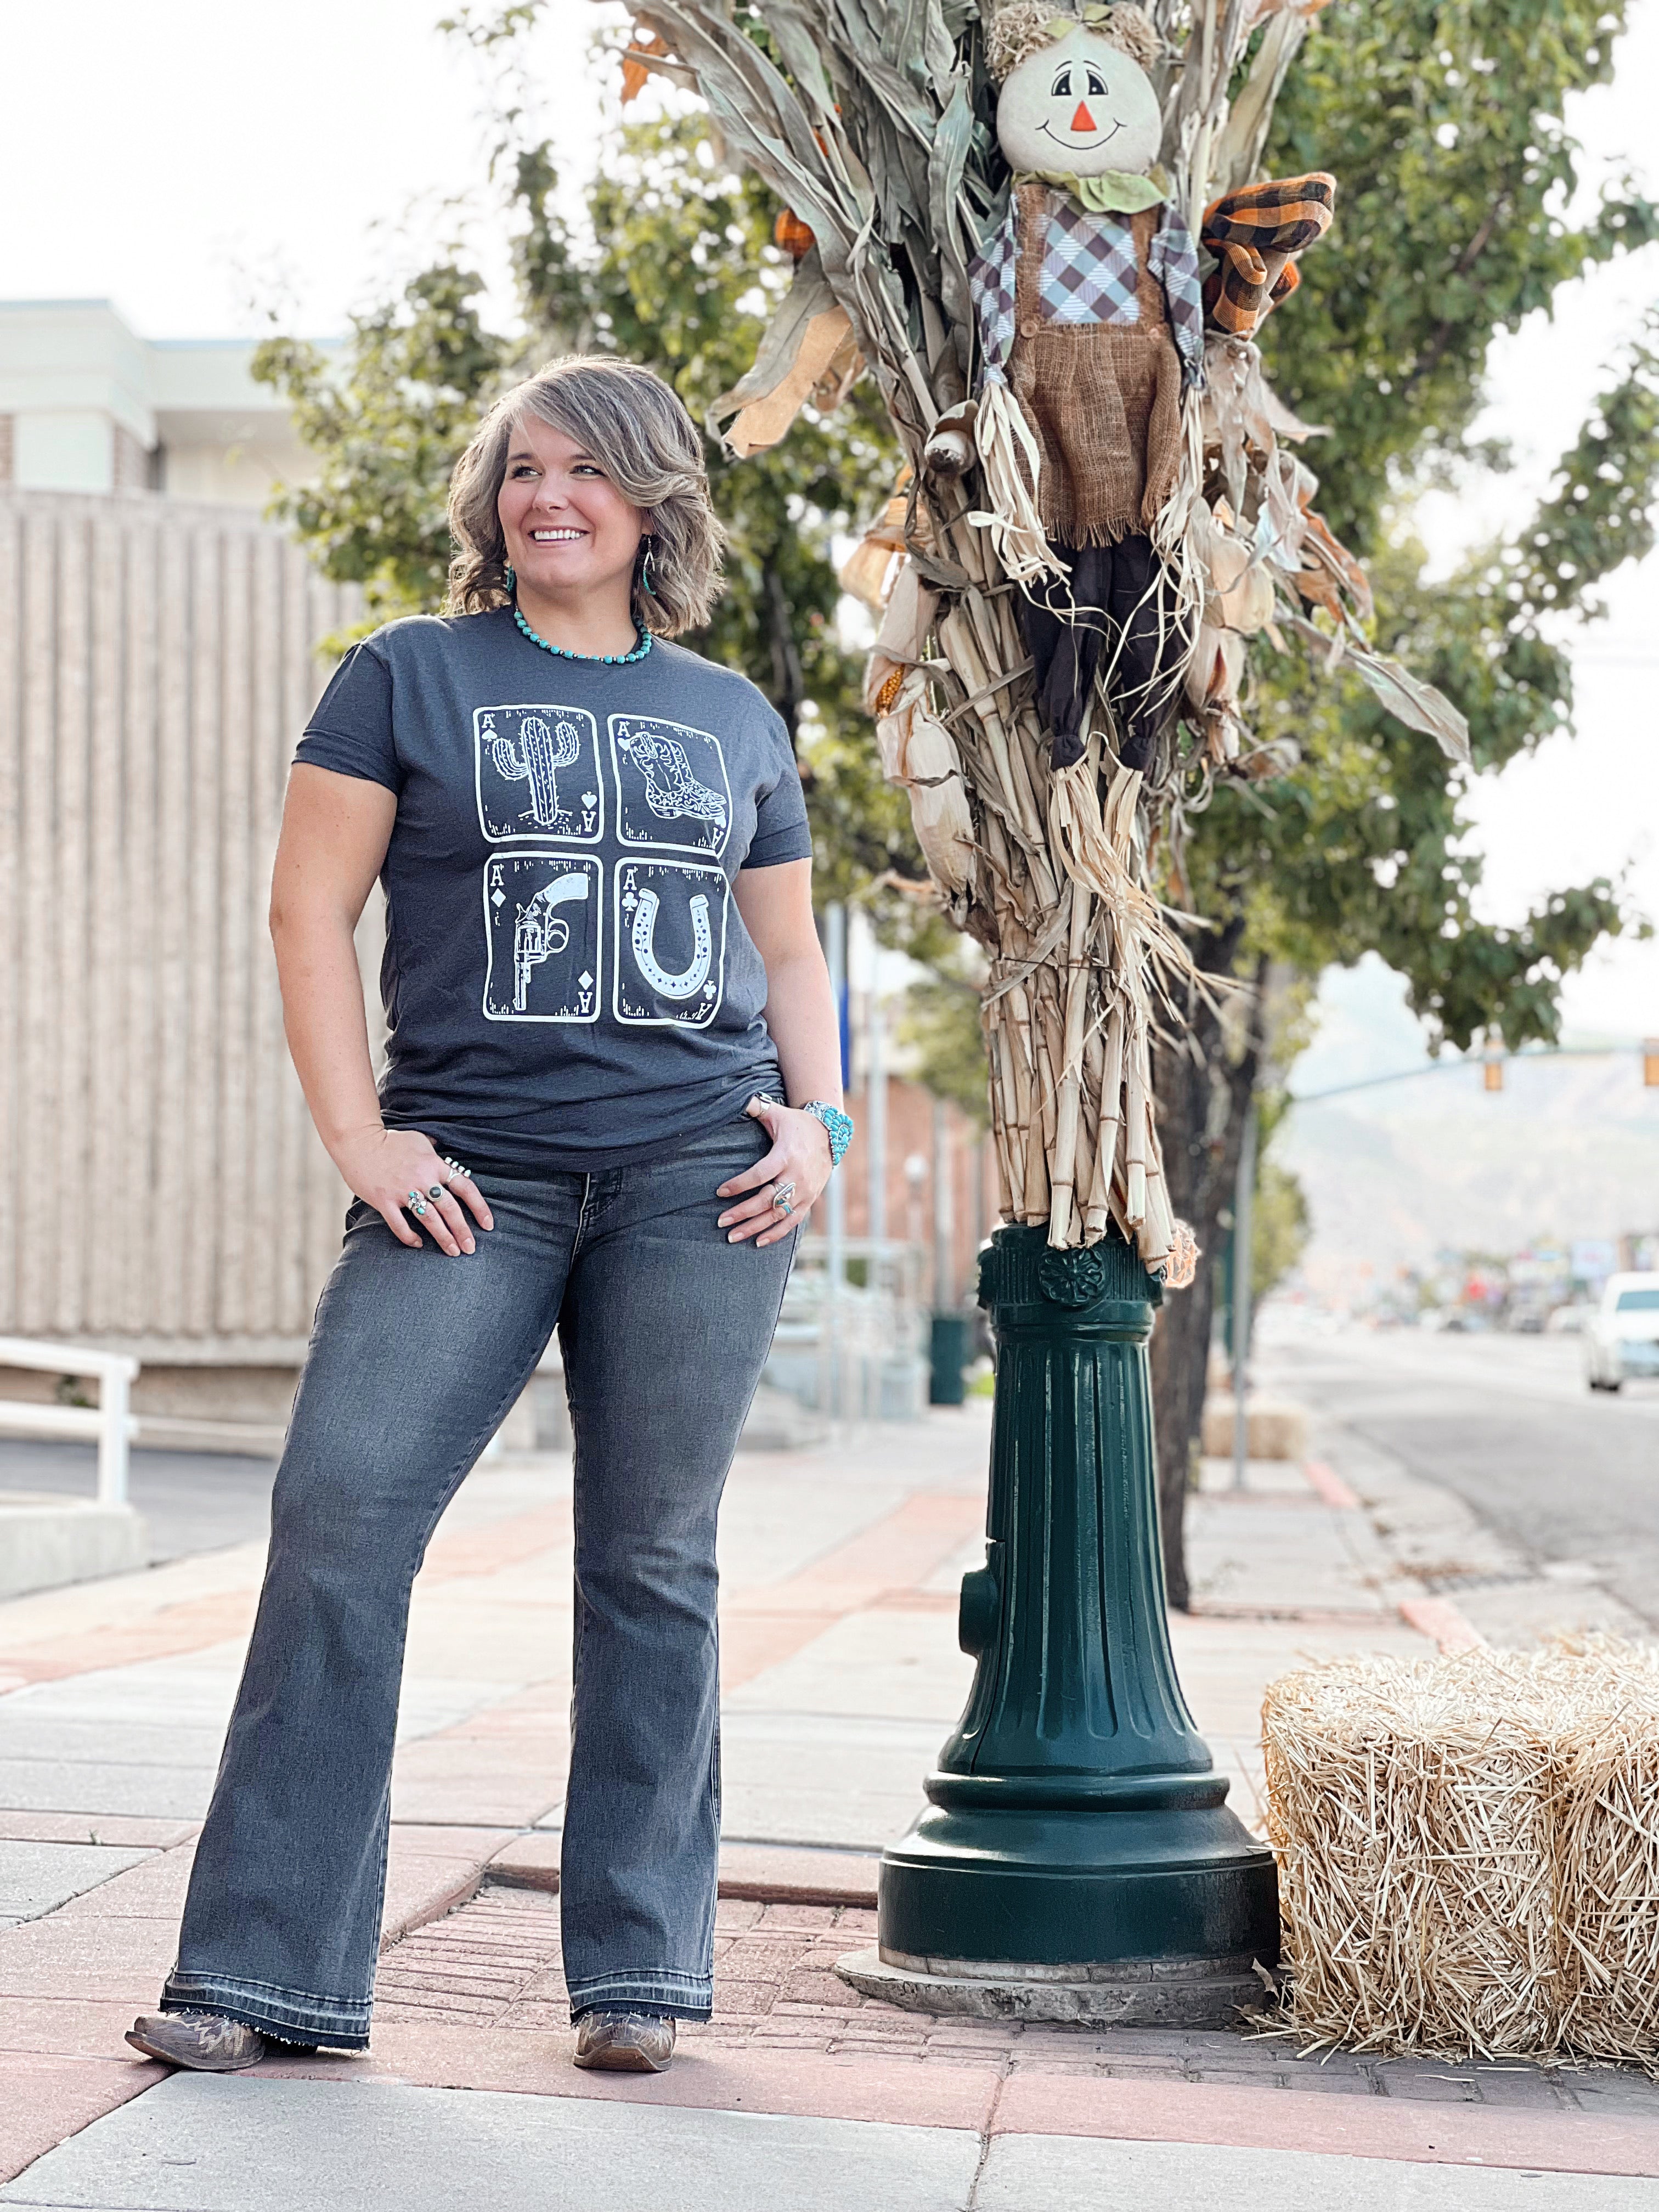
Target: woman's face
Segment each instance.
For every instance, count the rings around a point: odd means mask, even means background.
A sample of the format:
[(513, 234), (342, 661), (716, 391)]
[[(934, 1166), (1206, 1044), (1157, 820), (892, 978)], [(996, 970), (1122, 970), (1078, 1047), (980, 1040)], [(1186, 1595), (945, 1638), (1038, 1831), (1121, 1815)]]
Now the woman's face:
[(524, 416), (513, 428), (497, 507), (507, 556), (522, 586), (562, 599), (629, 582), (648, 514), (625, 500), (595, 459), (571, 437), (532, 416)]

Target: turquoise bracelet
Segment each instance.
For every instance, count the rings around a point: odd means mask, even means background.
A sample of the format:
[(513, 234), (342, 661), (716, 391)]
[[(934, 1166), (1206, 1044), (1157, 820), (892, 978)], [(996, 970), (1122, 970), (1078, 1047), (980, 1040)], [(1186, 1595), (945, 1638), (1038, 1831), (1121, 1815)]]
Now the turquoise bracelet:
[(815, 1100), (806, 1102), (799, 1110), (814, 1116), (824, 1128), (829, 1138), (831, 1151), (832, 1168), (838, 1167), (854, 1134), (854, 1125), (851, 1118), (842, 1110), (826, 1102)]

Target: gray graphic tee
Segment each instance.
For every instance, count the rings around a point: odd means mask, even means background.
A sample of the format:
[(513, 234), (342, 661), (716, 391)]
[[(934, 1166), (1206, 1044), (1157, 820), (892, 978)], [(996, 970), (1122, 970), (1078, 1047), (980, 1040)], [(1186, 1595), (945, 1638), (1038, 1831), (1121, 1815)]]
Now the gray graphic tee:
[(663, 641), (631, 665), (565, 661), (530, 643), (504, 611), (471, 617), (402, 620), (351, 648), (328, 686), (296, 750), (296, 761), (380, 783), (398, 794), (397, 817), (382, 875), (389, 919), (381, 985), (391, 1036), (380, 1100), (388, 1126), (419, 1128), (470, 1165), (592, 1171), (662, 1155), (737, 1112), (753, 1089), (779, 1085), (775, 1048), (764, 1023), (765, 970), (729, 893), (738, 871), (810, 857), (805, 802), (783, 722), (748, 680)]

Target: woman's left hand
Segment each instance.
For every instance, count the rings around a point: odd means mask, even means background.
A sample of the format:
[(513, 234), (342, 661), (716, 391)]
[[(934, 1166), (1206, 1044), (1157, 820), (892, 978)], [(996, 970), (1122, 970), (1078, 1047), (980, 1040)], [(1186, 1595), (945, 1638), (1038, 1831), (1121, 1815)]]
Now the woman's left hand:
[[(738, 1200), (719, 1217), (719, 1225), (726, 1230), (730, 1243), (754, 1238), (758, 1247), (775, 1243), (796, 1228), (828, 1183), (833, 1165), (829, 1133), (815, 1115), (755, 1097), (744, 1110), (763, 1124), (773, 1140), (771, 1147), (755, 1166), (719, 1187), (717, 1197)], [(774, 1205), (774, 1199), (785, 1186), (792, 1211), (785, 1214)]]

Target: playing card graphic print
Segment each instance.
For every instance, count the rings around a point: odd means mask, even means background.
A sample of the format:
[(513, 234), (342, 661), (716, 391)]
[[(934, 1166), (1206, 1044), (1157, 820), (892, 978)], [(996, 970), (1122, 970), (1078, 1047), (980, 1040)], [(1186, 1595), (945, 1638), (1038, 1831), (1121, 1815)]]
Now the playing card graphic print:
[(724, 850), (729, 830), (731, 803), (720, 741), (714, 734), (654, 718), (614, 714), (611, 719), (610, 737), (618, 791), (618, 838), (624, 846), (668, 845), (682, 849), (716, 853)]
[(517, 706), (478, 709), (474, 715), (476, 783), (481, 825), (487, 838), (503, 839), (536, 834), (589, 843), (601, 836), (603, 825), (603, 790), (593, 714), (571, 707)]
[(707, 1025), (719, 1012), (723, 987), (728, 889), (724, 870), (672, 861), (629, 863), (619, 871), (617, 884), (614, 1009), (617, 1020), (629, 1023), (678, 1023)]
[[(618, 1022), (708, 1024), (720, 1011), (725, 979), (727, 883), (722, 866), (643, 858), (619, 868), (616, 887), (617, 921), (613, 937), (613, 1009)], [(609, 737), (617, 795), (617, 835), (620, 845), (720, 856), (729, 841), (732, 803), (722, 747), (717, 734), (655, 717), (614, 714), (610, 719)]]
[(320, 702), (296, 755), (300, 763), (385, 784), (398, 802), (382, 874), (389, 921), (382, 983), (390, 1037), (380, 1101), (388, 1126), (421, 1127), (470, 1164), (593, 1170), (668, 1152), (737, 1112), (755, 1089), (779, 1087), (775, 1053), (765, 1025), (766, 974), (731, 893), (739, 871), (810, 857), (805, 805), (783, 724), (748, 681), (661, 640), (642, 662), (610, 666), (550, 658), (497, 614), (396, 623), (352, 649)]
[(601, 947), (602, 871), (592, 858), (529, 852), (490, 856), (483, 871), (484, 922), (488, 947), (483, 1011), (492, 1020), (590, 1022), (598, 1018)]

